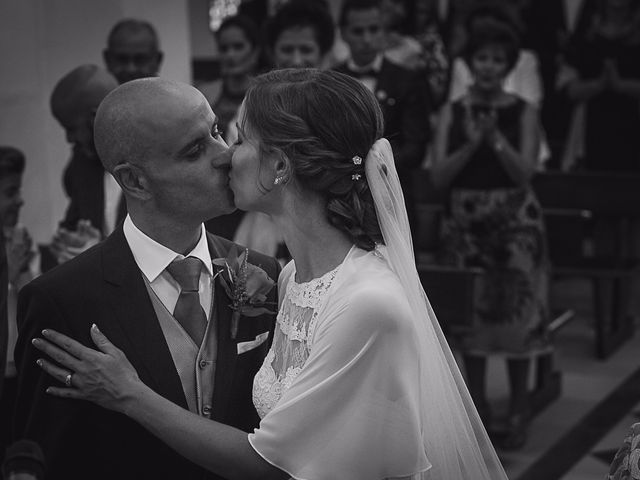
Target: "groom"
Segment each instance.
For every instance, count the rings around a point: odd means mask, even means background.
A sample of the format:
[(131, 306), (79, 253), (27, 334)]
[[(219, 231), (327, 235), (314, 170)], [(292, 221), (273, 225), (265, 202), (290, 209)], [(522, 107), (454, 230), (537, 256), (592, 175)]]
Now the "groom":
[[(203, 221), (235, 209), (228, 181), (230, 152), (218, 132), (216, 118), (204, 96), (193, 87), (156, 78), (129, 81), (109, 94), (98, 108), (94, 130), (96, 148), (106, 170), (114, 175), (125, 195), (129, 213), (123, 225), (98, 246), (40, 277), (21, 291), (18, 312), (20, 334), (16, 351), (19, 379), (14, 435), (38, 441), (46, 457), (47, 479), (218, 479), (186, 460), (123, 415), (83, 402), (63, 400), (45, 394), (52, 380), (35, 365), (40, 354), (29, 343), (44, 328), (54, 328), (93, 346), (88, 333), (93, 322), (126, 354), (144, 382), (164, 397), (196, 414), (249, 431), (256, 427), (259, 420), (252, 403), (252, 381), (266, 354), (274, 326), (273, 314), (239, 319), (237, 335), (231, 335), (231, 301), (215, 275), (212, 259), (226, 257), (233, 243), (205, 233)], [(251, 251), (250, 263), (262, 267), (272, 279), (277, 279), (280, 265), (273, 259)], [(270, 291), (268, 301), (277, 300), (275, 288)]]

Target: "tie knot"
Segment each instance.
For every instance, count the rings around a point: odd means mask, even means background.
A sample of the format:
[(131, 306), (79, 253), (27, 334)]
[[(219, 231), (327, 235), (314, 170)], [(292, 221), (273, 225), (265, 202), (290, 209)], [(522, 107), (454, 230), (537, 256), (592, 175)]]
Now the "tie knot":
[(199, 281), (201, 270), (203, 265), (200, 259), (193, 257), (187, 257), (181, 260), (174, 260), (166, 269), (169, 273), (178, 283), (183, 291), (193, 291), (198, 292), (199, 288)]

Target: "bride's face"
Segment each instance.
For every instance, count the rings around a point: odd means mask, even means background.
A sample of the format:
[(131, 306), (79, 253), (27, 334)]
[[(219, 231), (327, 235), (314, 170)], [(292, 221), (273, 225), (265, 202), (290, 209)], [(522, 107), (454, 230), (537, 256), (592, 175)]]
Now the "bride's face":
[(238, 139), (232, 147), (233, 152), (229, 177), (229, 184), (234, 194), (234, 201), (237, 208), (247, 211), (268, 211), (269, 203), (272, 196), (269, 194), (274, 184), (275, 174), (271, 166), (270, 159), (260, 152), (260, 140), (245, 120), (245, 104), (243, 103), (240, 108), (238, 116)]

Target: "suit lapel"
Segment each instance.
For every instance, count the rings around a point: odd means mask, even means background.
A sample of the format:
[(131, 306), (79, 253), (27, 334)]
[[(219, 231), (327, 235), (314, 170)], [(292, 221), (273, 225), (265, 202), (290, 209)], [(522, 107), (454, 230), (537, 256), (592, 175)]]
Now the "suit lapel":
[[(224, 419), (227, 411), (234, 375), (237, 358), (237, 345), (231, 338), (230, 334), (231, 316), (232, 312), (229, 306), (230, 300), (220, 281), (216, 280), (214, 287), (214, 299), (216, 314), (217, 356), (214, 383), (215, 387), (212, 402), (213, 406), (212, 419), (218, 421)], [(208, 234), (209, 246), (212, 258), (226, 257), (229, 248), (217, 237)]]
[(105, 240), (103, 255), (103, 268), (105, 284), (105, 298), (115, 313), (114, 328), (118, 327), (128, 343), (118, 346), (124, 350), (127, 356), (138, 372), (141, 379), (162, 396), (183, 407), (188, 408), (180, 380), (170, 352), (147, 291), (142, 276), (127, 242), (121, 226), (112, 235)]

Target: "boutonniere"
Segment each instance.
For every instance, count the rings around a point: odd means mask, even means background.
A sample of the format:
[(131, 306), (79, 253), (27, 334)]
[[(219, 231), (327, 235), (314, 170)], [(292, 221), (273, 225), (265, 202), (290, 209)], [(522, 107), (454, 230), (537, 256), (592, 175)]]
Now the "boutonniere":
[(229, 251), (226, 258), (219, 258), (212, 260), (213, 264), (221, 268), (216, 274), (214, 278), (219, 278), (221, 283), (231, 302), (230, 307), (232, 311), (231, 326), (231, 338), (235, 339), (237, 335), (240, 316), (254, 317), (267, 313), (275, 314), (276, 302), (267, 302), (267, 295), (276, 284), (261, 267), (249, 263), (249, 250), (245, 248), (239, 256), (237, 246), (233, 246)]

